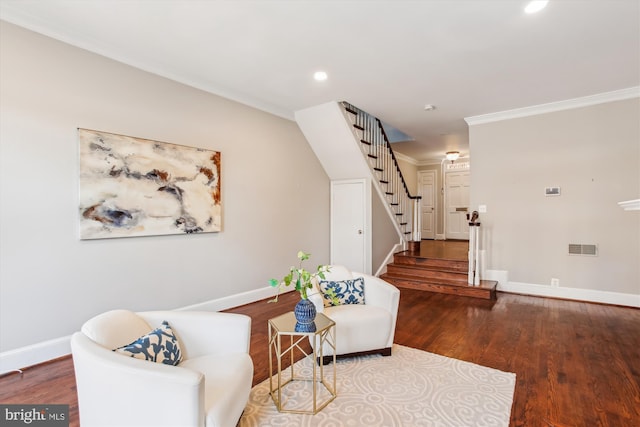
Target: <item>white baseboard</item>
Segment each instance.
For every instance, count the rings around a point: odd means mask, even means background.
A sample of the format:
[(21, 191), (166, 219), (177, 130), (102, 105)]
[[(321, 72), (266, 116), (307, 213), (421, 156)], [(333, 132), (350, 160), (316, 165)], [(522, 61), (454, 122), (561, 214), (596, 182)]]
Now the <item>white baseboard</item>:
[(268, 286), (266, 287), (229, 296), (192, 305), (176, 309), (180, 311), (219, 311), (243, 305), (264, 299), (274, 297), (278, 291), (275, 288)]
[(508, 272), (501, 270), (486, 270), (485, 279), (498, 281), (497, 290), (505, 292), (555, 298), (559, 298), (572, 300), (608, 304), (640, 308), (640, 295), (587, 289), (562, 287), (552, 287), (549, 285), (534, 284), (508, 281)]
[[(67, 355), (71, 353), (70, 344), (71, 335), (58, 338), (0, 353), (0, 375), (44, 362)], [(176, 309), (176, 310), (203, 311), (219, 311), (239, 306), (272, 297), (276, 294), (276, 290), (269, 286), (259, 289), (216, 299), (193, 305)]]
[(70, 354), (70, 336), (58, 338), (4, 352), (0, 353), (0, 375), (8, 372), (20, 370), (27, 367)]
[(445, 234), (436, 234), (435, 236), (435, 240), (446, 240)]

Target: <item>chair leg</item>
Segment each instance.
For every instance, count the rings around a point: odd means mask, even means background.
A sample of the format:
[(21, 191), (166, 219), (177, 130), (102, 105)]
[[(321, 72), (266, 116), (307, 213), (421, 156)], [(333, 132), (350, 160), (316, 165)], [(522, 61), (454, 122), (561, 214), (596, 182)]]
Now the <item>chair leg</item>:
[(322, 358), (318, 357), (317, 359), (317, 363), (319, 366), (321, 365), (325, 366), (332, 362), (333, 360), (333, 356), (323, 356)]
[[(382, 356), (392, 356), (392, 347), (385, 348), (376, 350), (345, 354), (337, 356), (337, 359), (366, 355), (376, 354), (380, 354)], [(318, 357), (317, 362), (318, 366), (323, 365), (325, 366), (333, 361), (333, 356), (323, 356), (322, 358)]]

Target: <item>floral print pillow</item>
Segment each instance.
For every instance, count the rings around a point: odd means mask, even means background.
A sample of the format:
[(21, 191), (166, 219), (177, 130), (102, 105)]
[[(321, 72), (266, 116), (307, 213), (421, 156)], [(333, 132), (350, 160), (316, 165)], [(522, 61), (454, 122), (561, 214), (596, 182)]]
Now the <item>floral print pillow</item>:
[[(352, 280), (334, 281), (320, 281), (319, 286), (324, 298), (325, 306), (329, 306), (353, 304), (365, 304), (364, 285), (364, 277), (359, 277)], [(327, 289), (333, 289), (339, 302), (337, 305), (331, 298), (327, 293)]]
[(178, 365), (182, 360), (182, 353), (176, 337), (167, 321), (163, 321), (161, 326), (157, 328), (128, 345), (112, 350), (114, 351), (132, 357), (144, 360), (171, 365)]

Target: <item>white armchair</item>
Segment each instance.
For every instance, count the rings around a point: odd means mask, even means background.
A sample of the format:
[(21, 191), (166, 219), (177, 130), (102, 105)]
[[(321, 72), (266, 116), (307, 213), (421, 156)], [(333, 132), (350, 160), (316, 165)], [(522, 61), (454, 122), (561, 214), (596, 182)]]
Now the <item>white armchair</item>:
[[(100, 426), (180, 426), (235, 427), (247, 403), (253, 380), (253, 364), (249, 354), (251, 318), (243, 315), (227, 313), (180, 311), (159, 311), (135, 313), (127, 310), (113, 310), (89, 319), (72, 337), (71, 343), (78, 395), (80, 422), (83, 427)], [(129, 344), (159, 326), (165, 320), (169, 323), (182, 350), (182, 362), (175, 366), (143, 360), (118, 353), (112, 350)]]
[[(396, 287), (374, 276), (350, 271), (344, 266), (333, 265), (325, 276), (325, 281), (337, 281), (350, 280), (360, 277), (364, 277), (364, 304), (350, 304), (334, 306), (325, 306), (323, 297), (317, 286), (315, 290), (309, 297), (316, 307), (317, 312), (324, 314), (336, 322), (336, 354), (342, 356), (379, 353), (385, 356), (391, 355), (392, 344), (394, 339), (400, 292)], [(322, 354), (332, 354), (332, 350), (326, 343)], [(330, 357), (325, 356), (323, 363), (328, 363)]]

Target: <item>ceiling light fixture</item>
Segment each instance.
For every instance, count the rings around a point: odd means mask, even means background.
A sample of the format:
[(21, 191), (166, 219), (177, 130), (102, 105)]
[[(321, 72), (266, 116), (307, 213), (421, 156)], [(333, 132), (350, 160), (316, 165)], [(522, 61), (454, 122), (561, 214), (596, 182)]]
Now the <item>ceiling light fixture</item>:
[(545, 8), (548, 2), (548, 0), (533, 0), (535, 1), (530, 1), (524, 9), (527, 14), (532, 14), (536, 13)]
[(328, 79), (328, 76), (326, 72), (322, 71), (318, 71), (314, 73), (314, 79), (317, 81), (324, 81)]
[(450, 151), (446, 153), (446, 159), (450, 161), (452, 163), (459, 158), (460, 154), (458, 151)]
[(426, 104), (424, 108), (425, 111), (432, 111), (436, 109), (436, 106), (431, 104)]

